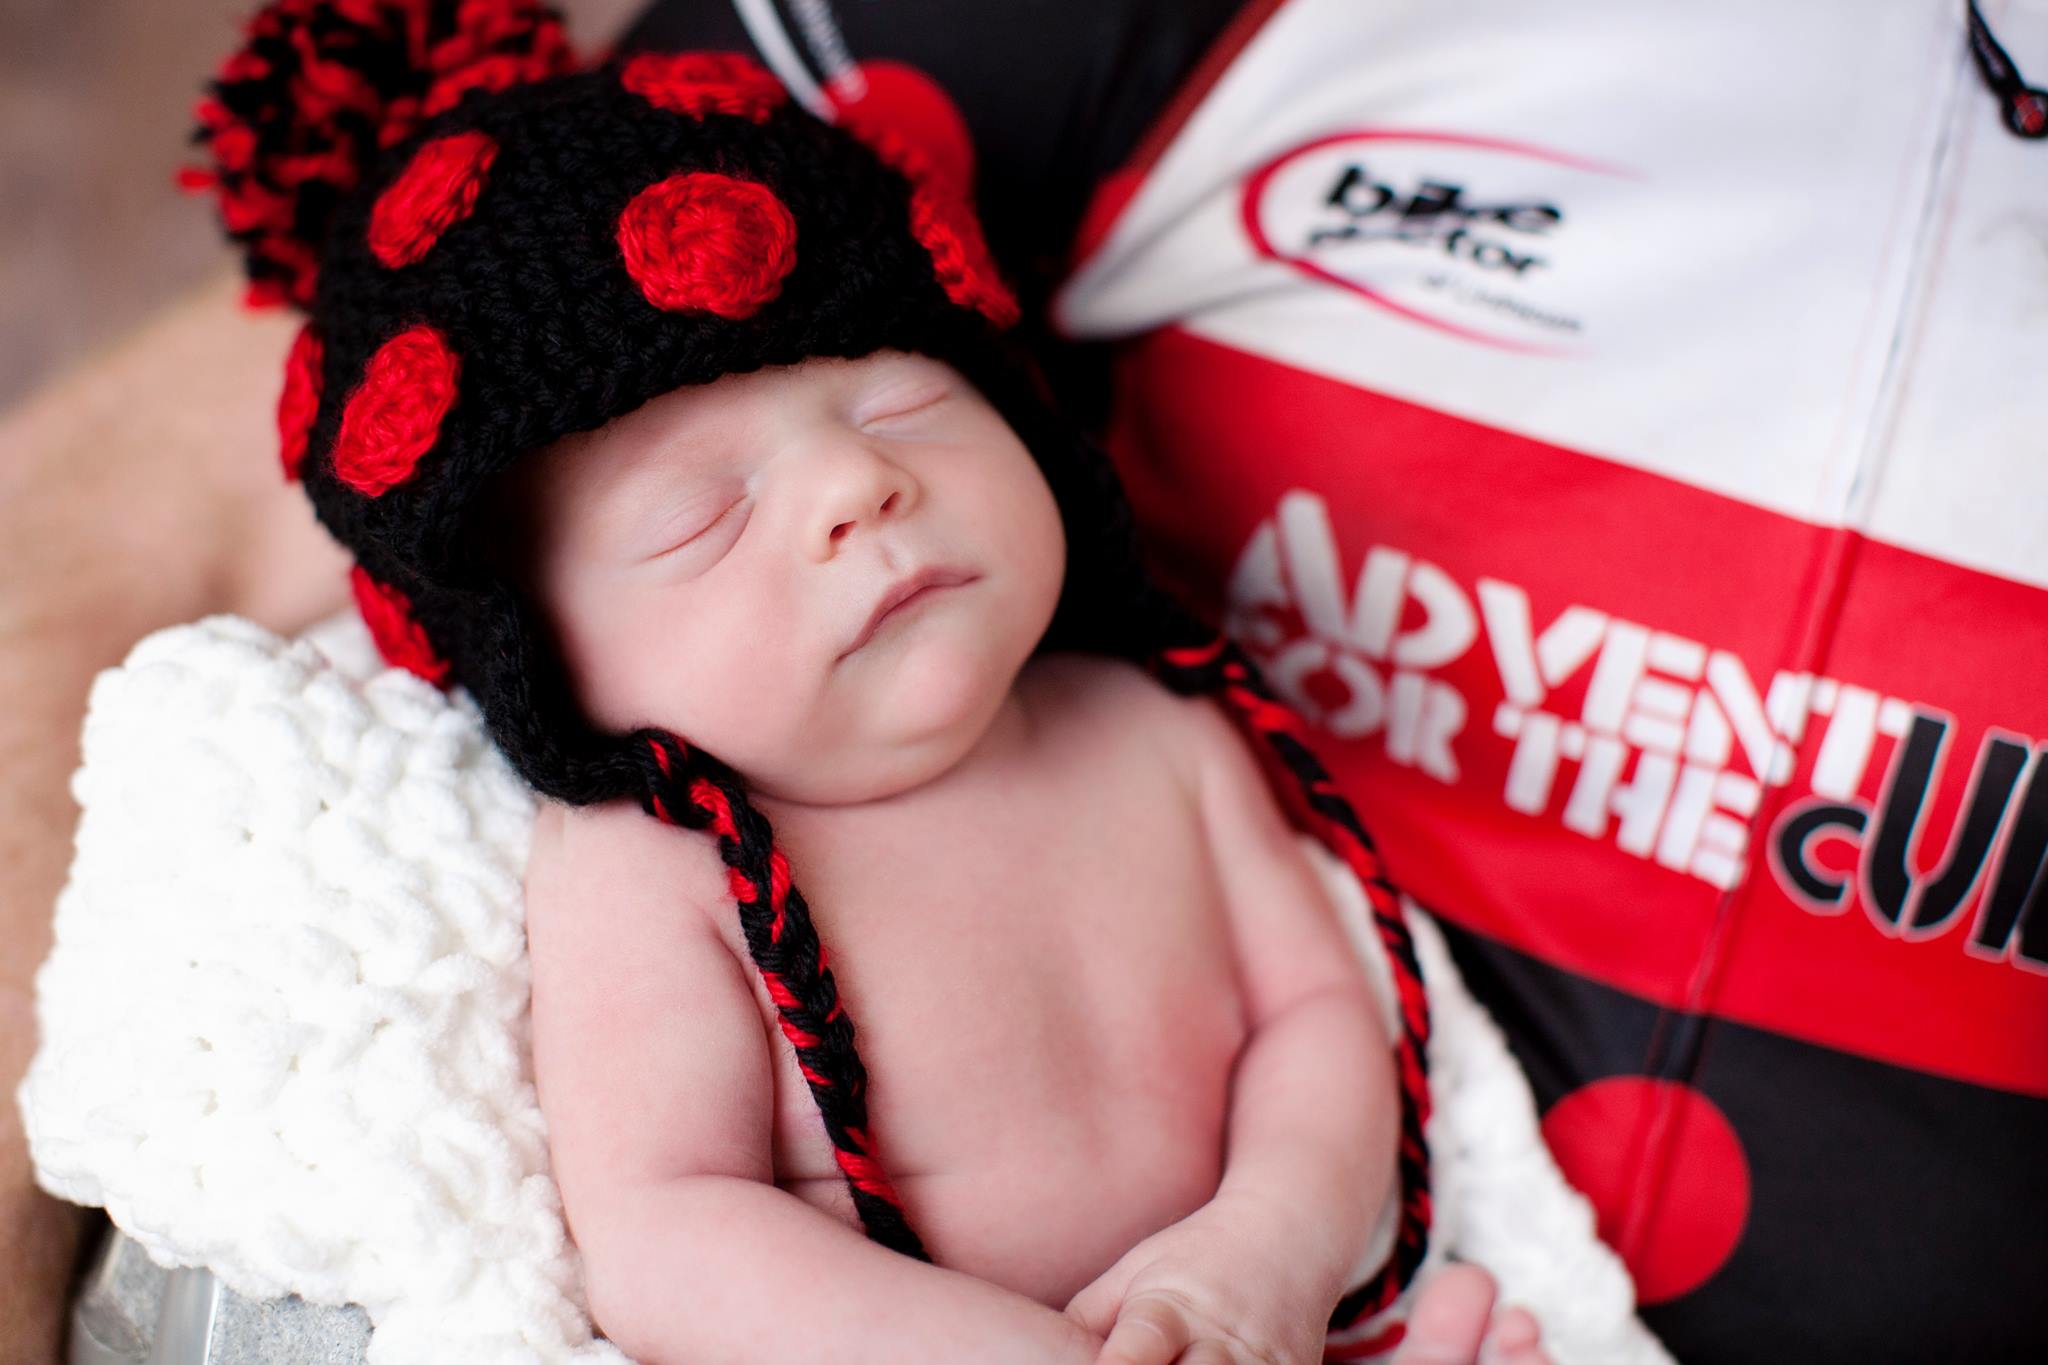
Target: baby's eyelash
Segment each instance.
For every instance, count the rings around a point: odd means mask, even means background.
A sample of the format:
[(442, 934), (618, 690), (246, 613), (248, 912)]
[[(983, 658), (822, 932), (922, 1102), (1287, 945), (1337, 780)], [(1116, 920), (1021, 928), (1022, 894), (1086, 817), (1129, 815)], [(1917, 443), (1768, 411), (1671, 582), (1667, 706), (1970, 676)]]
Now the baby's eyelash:
[(925, 395), (914, 396), (903, 405), (893, 405), (885, 411), (863, 420), (862, 425), (866, 426), (922, 412), (939, 404), (951, 396), (949, 389), (940, 389)]
[(736, 499), (720, 511), (718, 515), (682, 543), (687, 544), (699, 539), (719, 524), (736, 509), (741, 506), (744, 499)]
[(745, 498), (737, 498), (721, 510), (717, 516), (687, 537), (672, 543), (654, 554), (652, 558), (659, 559), (679, 551), (699, 540), (745, 502)]

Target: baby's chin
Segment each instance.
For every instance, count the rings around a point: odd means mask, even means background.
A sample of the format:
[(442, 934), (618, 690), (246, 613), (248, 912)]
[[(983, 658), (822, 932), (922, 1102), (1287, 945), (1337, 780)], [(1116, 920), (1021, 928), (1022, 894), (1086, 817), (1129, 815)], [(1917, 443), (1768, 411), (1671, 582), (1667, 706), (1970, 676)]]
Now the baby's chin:
[(770, 796), (807, 804), (842, 804), (883, 799), (920, 787), (949, 773), (976, 748), (1000, 710), (1023, 663), (995, 654), (987, 642), (929, 637), (891, 641), (889, 650), (858, 660), (861, 670), (838, 677), (837, 722), (825, 726), (809, 754), (793, 756), (780, 774), (753, 776), (757, 789)]

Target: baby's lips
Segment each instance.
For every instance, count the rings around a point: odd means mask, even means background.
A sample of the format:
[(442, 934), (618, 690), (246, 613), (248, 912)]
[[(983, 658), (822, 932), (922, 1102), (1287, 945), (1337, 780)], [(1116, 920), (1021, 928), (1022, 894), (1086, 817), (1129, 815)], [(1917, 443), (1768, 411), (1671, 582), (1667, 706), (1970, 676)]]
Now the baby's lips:
[(966, 585), (980, 576), (966, 569), (941, 566), (932, 566), (907, 575), (882, 594), (860, 633), (839, 657), (843, 658), (862, 648), (881, 626), (897, 609), (913, 599), (929, 595), (927, 591)]

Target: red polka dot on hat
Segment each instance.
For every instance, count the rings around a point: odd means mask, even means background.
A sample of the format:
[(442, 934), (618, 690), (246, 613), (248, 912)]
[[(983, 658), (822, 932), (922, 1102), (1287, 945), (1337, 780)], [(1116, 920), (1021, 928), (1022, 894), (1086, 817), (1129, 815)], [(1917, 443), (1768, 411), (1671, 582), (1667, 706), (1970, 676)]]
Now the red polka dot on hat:
[(1015, 299), (1002, 281), (969, 202), (969, 190), (957, 171), (942, 170), (928, 152), (898, 127), (855, 110), (847, 113), (843, 126), (912, 185), (909, 213), (912, 233), (932, 257), (935, 277), (954, 304), (975, 308), (999, 328), (1014, 325), (1021, 313)]
[(412, 618), (410, 601), (403, 592), (379, 582), (358, 564), (350, 569), (350, 583), (360, 613), (382, 657), (389, 664), (406, 669), (436, 685), (445, 685), (452, 667), (438, 655), (422, 627)]
[(760, 124), (787, 101), (787, 92), (777, 78), (759, 63), (741, 53), (693, 52), (677, 54), (646, 53), (632, 58), (623, 68), (619, 79), (623, 88), (660, 108), (697, 117), (711, 114), (742, 115)]
[(1009, 327), (1018, 321), (1021, 309), (1001, 279), (974, 215), (960, 195), (922, 184), (914, 190), (910, 206), (911, 231), (933, 258), (935, 276), (953, 303), (976, 309), (998, 327)]
[(762, 184), (713, 172), (690, 172), (666, 178), (637, 193), (621, 214), (617, 235), (627, 271), (650, 303), (666, 311), (707, 312), (732, 321), (748, 318), (776, 296), (795, 262), (796, 221), (772, 190)]
[(496, 142), (484, 132), (472, 130), (433, 139), (420, 146), (399, 176), (380, 193), (372, 208), (367, 239), (377, 261), (393, 269), (419, 262), (448, 228), (472, 212), (498, 150)]
[(322, 348), (320, 339), (309, 322), (297, 334), (287, 358), (284, 381), (277, 408), (277, 422), (280, 438), (280, 456), (285, 478), (289, 482), (297, 479), (319, 403)]
[(439, 332), (431, 326), (420, 323), (385, 341), (370, 358), (362, 381), (346, 402), (332, 458), (337, 478), (366, 495), (377, 496), (408, 479), (439, 436), (440, 424), (456, 400), (459, 360)]

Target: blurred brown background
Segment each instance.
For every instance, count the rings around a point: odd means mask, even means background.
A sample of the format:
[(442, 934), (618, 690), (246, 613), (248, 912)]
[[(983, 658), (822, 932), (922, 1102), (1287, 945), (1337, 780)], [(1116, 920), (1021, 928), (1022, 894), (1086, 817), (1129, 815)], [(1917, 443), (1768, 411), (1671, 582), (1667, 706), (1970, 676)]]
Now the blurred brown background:
[[(0, 410), (129, 328), (180, 291), (231, 266), (232, 259), (214, 224), (210, 199), (178, 193), (171, 184), (175, 168), (189, 157), (190, 110), (202, 83), (237, 40), (240, 22), (261, 0), (0, 0)], [(606, 42), (640, 9), (642, 0), (556, 0), (580, 52)]]

